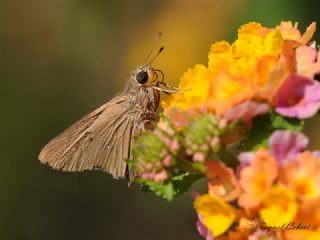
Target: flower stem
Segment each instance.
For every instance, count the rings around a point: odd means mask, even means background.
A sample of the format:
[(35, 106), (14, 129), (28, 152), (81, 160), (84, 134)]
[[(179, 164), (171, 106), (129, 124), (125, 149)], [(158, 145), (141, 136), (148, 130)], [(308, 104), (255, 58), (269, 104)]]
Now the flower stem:
[(195, 167), (195, 165), (191, 162), (187, 160), (183, 160), (179, 159), (177, 162), (176, 167), (179, 169), (187, 171), (191, 173), (199, 173), (203, 174), (204, 172), (205, 171), (201, 171), (199, 168)]
[(219, 154), (218, 154), (222, 162), (223, 162), (228, 166), (234, 169), (237, 165), (238, 167), (239, 162), (236, 157), (231, 154), (225, 147), (222, 147), (219, 152)]

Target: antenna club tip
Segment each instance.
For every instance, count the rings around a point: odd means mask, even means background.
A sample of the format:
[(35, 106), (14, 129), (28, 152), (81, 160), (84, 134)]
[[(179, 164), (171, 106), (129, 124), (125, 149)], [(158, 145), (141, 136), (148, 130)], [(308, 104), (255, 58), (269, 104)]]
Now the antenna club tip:
[(160, 53), (164, 50), (164, 46), (160, 47), (160, 48), (158, 52), (159, 53)]

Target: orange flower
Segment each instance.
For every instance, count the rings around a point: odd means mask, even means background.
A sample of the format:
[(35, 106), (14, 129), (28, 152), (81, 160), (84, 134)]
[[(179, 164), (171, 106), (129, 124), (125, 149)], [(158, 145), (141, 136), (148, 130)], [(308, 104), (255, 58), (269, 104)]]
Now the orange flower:
[(282, 21), (279, 27), (280, 30), (285, 40), (291, 40), (301, 44), (307, 44), (312, 38), (315, 32), (316, 28), (316, 22), (311, 23), (308, 27), (305, 33), (301, 36), (301, 34), (299, 30), (298, 29), (298, 23), (295, 23), (293, 26), (292, 22), (288, 21), (289, 22)]
[(304, 225), (311, 225), (309, 230), (314, 229), (318, 226), (319, 228), (320, 226), (320, 198), (316, 198), (318, 199), (308, 200), (304, 200), (304, 201), (300, 203), (299, 208), (296, 219), (298, 223), (299, 222), (304, 223)]
[(207, 176), (209, 180), (208, 186), (209, 190), (209, 194), (213, 196), (218, 196), (222, 198), (227, 201), (231, 201), (237, 198), (238, 197), (239, 189), (234, 173), (234, 172), (231, 168), (227, 168), (224, 163), (223, 163), (219, 161), (210, 161), (206, 163), (207, 169)]
[(280, 181), (294, 191), (300, 198), (305, 199), (314, 199), (320, 197), (320, 160), (316, 156), (309, 152), (302, 152), (296, 161), (289, 162), (288, 164), (283, 167), (283, 172), (280, 177)]
[(289, 240), (302, 240), (300, 239), (307, 240), (319, 240), (320, 238), (320, 228), (319, 228), (315, 230), (302, 230), (290, 231), (286, 231), (284, 235), (284, 239)]
[(227, 110), (237, 104), (250, 99), (255, 95), (251, 87), (250, 83), (246, 78), (238, 76), (234, 76), (227, 72), (221, 72), (212, 78), (210, 86), (208, 95), (209, 99), (207, 103), (209, 109), (213, 109), (218, 115), (223, 114)]
[(257, 70), (255, 74), (253, 82), (257, 97), (267, 100), (271, 105), (275, 96), (277, 92), (289, 75), (288, 62), (284, 56), (280, 56), (279, 60), (277, 57), (270, 56), (263, 56), (258, 60), (257, 65)]
[(251, 165), (243, 168), (240, 173), (240, 185), (243, 191), (238, 200), (240, 206), (247, 208), (254, 208), (258, 206), (267, 194), (272, 184), (276, 178), (278, 174), (277, 164), (275, 158), (268, 152), (261, 147), (255, 154)]

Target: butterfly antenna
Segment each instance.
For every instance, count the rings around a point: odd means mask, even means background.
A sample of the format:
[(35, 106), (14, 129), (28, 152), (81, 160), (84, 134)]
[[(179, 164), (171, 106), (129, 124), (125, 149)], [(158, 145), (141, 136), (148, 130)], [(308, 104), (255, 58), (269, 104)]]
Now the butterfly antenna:
[(147, 56), (144, 62), (147, 63), (148, 61), (148, 60), (152, 54), (154, 50), (162, 35), (162, 34), (163, 33), (159, 32), (158, 31), (157, 36), (153, 43), (152, 47)]
[(157, 53), (151, 60), (147, 62), (147, 64), (151, 64), (160, 54), (164, 49), (164, 47), (162, 46)]

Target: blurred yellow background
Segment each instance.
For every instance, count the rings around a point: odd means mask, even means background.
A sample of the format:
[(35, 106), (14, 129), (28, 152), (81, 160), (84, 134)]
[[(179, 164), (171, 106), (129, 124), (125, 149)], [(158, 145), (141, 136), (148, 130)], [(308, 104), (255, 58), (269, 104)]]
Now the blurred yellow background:
[[(196, 232), (195, 223), (196, 218), (189, 193), (169, 203), (151, 194), (142, 193), (137, 187), (128, 189), (125, 181), (114, 181), (112, 177), (101, 172), (67, 173), (53, 171), (49, 167), (41, 165), (37, 159), (37, 155), (44, 144), (79, 118), (104, 102), (122, 89), (131, 70), (143, 62), (151, 47), (157, 32), (161, 31), (163, 35), (160, 45), (165, 46), (165, 50), (153, 64), (165, 73), (166, 82), (175, 85), (184, 71), (197, 63), (207, 63), (207, 54), (212, 42), (222, 40), (233, 41), (236, 37), (237, 29), (241, 24), (251, 21), (257, 21), (269, 27), (275, 26), (282, 20), (298, 21), (302, 31), (312, 21), (319, 20), (319, 3), (315, 0), (304, 1), (278, 0), (259, 1), (255, 0), (139, 0), (133, 1), (117, 0), (28, 0), (1, 0), (0, 5), (0, 39), (1, 119), (0, 198), (0, 239), (45, 239), (49, 240), (64, 239), (109, 239), (116, 240), (137, 239), (142, 240), (185, 239), (201, 239)], [(313, 139), (312, 148), (320, 147), (317, 124), (319, 118), (308, 122), (307, 132)], [(319, 30), (314, 39), (319, 39)]]

